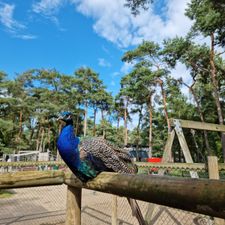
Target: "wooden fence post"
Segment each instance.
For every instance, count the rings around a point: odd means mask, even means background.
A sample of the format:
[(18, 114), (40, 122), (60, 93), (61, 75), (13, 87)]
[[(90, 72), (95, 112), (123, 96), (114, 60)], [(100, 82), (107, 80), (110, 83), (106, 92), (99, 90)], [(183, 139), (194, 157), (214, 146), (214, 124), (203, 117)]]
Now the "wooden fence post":
[[(180, 120), (174, 119), (175, 129), (180, 145), (185, 159), (186, 163), (193, 163), (193, 160), (189, 149), (185, 138), (184, 135), (181, 124), (180, 125)], [(195, 171), (190, 171), (190, 174), (191, 178), (199, 178), (198, 173)]]
[(67, 192), (67, 201), (66, 218), (66, 225), (81, 225), (81, 203), (82, 189), (80, 188), (76, 188), (68, 185)]
[[(218, 162), (218, 158), (215, 156), (208, 156), (208, 165), (209, 179), (214, 179), (219, 180), (219, 173)], [(214, 219), (215, 225), (225, 225), (225, 220), (223, 219), (217, 218), (215, 217)]]
[(117, 196), (116, 195), (112, 195), (112, 225), (117, 225)]
[(209, 179), (214, 179), (219, 180), (219, 171), (218, 164), (218, 160), (216, 156), (208, 156), (208, 165)]

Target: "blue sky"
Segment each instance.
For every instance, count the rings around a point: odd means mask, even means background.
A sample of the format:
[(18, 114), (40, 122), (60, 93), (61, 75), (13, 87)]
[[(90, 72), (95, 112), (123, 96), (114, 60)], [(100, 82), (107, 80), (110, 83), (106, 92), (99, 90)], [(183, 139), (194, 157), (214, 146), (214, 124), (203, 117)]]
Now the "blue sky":
[[(116, 94), (119, 89), (119, 84), (121, 77), (127, 73), (132, 66), (128, 64), (121, 62), (121, 58), (125, 51), (133, 48), (144, 40), (151, 40), (159, 43), (165, 38), (173, 37), (177, 35), (185, 35), (192, 23), (184, 16), (184, 10), (188, 0), (160, 0), (147, 11), (142, 13), (137, 17), (133, 17), (128, 9), (123, 7), (124, 0), (32, 0), (28, 1), (14, 0), (0, 0), (0, 70), (4, 71), (12, 78), (16, 76), (16, 73), (21, 73), (32, 68), (41, 68), (50, 69), (54, 68), (62, 73), (71, 74), (77, 69), (82, 66), (87, 66), (92, 68), (96, 71), (107, 86), (108, 90)], [(174, 77), (178, 76), (176, 71), (185, 74), (185, 70), (183, 66), (179, 66), (174, 73)]]

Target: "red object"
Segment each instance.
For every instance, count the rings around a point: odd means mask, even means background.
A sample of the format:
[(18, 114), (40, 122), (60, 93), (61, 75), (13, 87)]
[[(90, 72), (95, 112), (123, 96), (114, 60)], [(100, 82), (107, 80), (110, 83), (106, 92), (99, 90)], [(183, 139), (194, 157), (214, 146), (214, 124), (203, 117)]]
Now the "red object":
[(162, 161), (162, 158), (154, 157), (150, 158), (148, 158), (148, 162), (157, 163)]

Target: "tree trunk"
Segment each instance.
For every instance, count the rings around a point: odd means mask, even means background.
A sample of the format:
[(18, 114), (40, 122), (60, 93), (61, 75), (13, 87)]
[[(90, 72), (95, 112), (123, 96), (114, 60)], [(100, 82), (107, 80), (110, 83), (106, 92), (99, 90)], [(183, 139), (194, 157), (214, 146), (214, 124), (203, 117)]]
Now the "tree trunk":
[[(58, 133), (58, 137), (61, 132), (62, 128), (62, 124), (60, 123), (59, 122)], [(59, 161), (60, 161), (61, 158), (59, 152), (57, 148), (57, 153), (56, 160)]]
[[(23, 115), (22, 110), (20, 110), (19, 115), (19, 129), (18, 133), (15, 138), (16, 143), (18, 144), (21, 138), (22, 132), (22, 121)], [(20, 150), (19, 148), (18, 150)]]
[(60, 122), (58, 129), (58, 137), (60, 135), (62, 128), (62, 124)]
[(104, 119), (104, 111), (105, 110), (101, 109), (101, 117), (103, 121)]
[(172, 132), (171, 131), (171, 126), (170, 121), (168, 115), (167, 107), (166, 96), (163, 86), (163, 81), (160, 79), (158, 79), (158, 82), (160, 86), (161, 90), (162, 97), (163, 99), (163, 103), (165, 116), (167, 123), (168, 129), (168, 133)]
[(153, 143), (152, 140), (153, 142), (152, 137), (152, 117), (153, 119), (152, 110), (153, 110), (152, 107), (152, 95), (150, 95), (149, 98), (148, 108), (149, 114), (149, 152), (148, 154), (149, 158), (152, 157), (152, 147)]
[(43, 139), (42, 146), (42, 152), (45, 152), (46, 140), (45, 136)]
[(39, 148), (40, 138), (40, 123), (38, 126), (36, 137), (36, 150), (37, 152)]
[(86, 136), (87, 132), (87, 112), (88, 114), (87, 110), (88, 110), (87, 102), (85, 102), (85, 106), (84, 117), (84, 138)]
[(137, 160), (138, 161), (140, 161), (139, 154), (138, 155), (140, 140), (140, 126), (142, 119), (143, 115), (142, 114), (142, 110), (143, 106), (142, 105), (139, 113), (139, 116), (137, 128), (137, 133), (136, 146)]
[(23, 113), (21, 109), (19, 119), (19, 136), (18, 134), (19, 138), (20, 138), (22, 134), (23, 130), (22, 127), (23, 123), (22, 125), (23, 116)]
[[(182, 82), (187, 88), (188, 86), (188, 88), (192, 94), (195, 102), (196, 104), (197, 110), (199, 114), (201, 122), (205, 122), (204, 116), (201, 109), (198, 99), (193, 88), (194, 84), (194, 83), (190, 86), (183, 82)], [(203, 131), (204, 135), (204, 139), (208, 155), (211, 156), (209, 155), (213, 155), (213, 153), (210, 147), (208, 139), (208, 135), (206, 130)]]
[(48, 128), (48, 148), (50, 151), (51, 138), (51, 128), (49, 123)]
[(103, 130), (103, 133), (102, 136), (104, 140), (106, 137), (106, 132), (104, 128)]
[(45, 130), (43, 126), (41, 129), (41, 138), (39, 146), (39, 152), (43, 152), (43, 148), (44, 138)]
[(124, 146), (127, 146), (128, 141), (128, 137), (127, 124), (127, 102), (125, 103), (124, 112)]
[(139, 145), (140, 137), (140, 126), (142, 119), (143, 115), (142, 114), (142, 108), (144, 107), (141, 107), (139, 114), (139, 116), (137, 128), (137, 145)]
[(97, 110), (95, 107), (94, 112), (94, 120), (93, 133), (94, 138), (96, 135), (96, 118)]
[(200, 151), (198, 144), (195, 137), (195, 131), (196, 130), (192, 129), (190, 131), (192, 135), (193, 139), (196, 149), (196, 160), (195, 161), (199, 163), (200, 161), (200, 155), (202, 159), (205, 164), (206, 160), (206, 159), (202, 152), (203, 151)]
[(106, 136), (106, 134), (104, 122), (105, 118), (104, 117), (104, 111), (105, 110), (101, 109), (101, 113), (102, 125), (102, 136), (104, 140)]
[(76, 118), (76, 123), (75, 134), (77, 137), (79, 125), (79, 113)]
[[(190, 90), (193, 96), (196, 103), (197, 109), (198, 112), (200, 116), (201, 122), (205, 122), (204, 116), (201, 109), (200, 105), (197, 99), (197, 96), (196, 96), (192, 87), (190, 87)], [(207, 151), (209, 156), (214, 154), (213, 153), (212, 151), (211, 151), (208, 139), (208, 135), (206, 130), (203, 131), (204, 134), (204, 138)]]
[(34, 129), (31, 128), (30, 136), (29, 141), (29, 145), (31, 145), (34, 133)]
[(118, 115), (117, 122), (117, 131), (119, 129), (120, 125), (120, 119)]
[[(214, 33), (212, 33), (211, 36), (211, 43), (210, 58), (211, 74), (210, 72), (212, 82), (213, 90), (213, 97), (214, 97), (217, 109), (218, 116), (219, 122), (219, 124), (223, 125), (224, 124), (222, 110), (221, 104), (219, 98), (220, 97), (219, 95), (218, 86), (217, 73), (215, 65), (215, 61), (214, 56), (215, 58), (215, 52), (214, 48), (215, 44), (214, 39)], [(222, 133), (221, 136), (222, 145), (223, 157), (225, 163), (225, 133)]]

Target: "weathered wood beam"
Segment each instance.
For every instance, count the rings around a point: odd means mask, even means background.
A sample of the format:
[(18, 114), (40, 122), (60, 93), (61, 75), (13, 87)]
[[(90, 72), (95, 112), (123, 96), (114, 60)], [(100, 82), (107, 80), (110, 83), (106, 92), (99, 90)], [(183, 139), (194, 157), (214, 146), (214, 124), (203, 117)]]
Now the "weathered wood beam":
[[(202, 163), (157, 163), (139, 162), (135, 162), (135, 164), (139, 167), (149, 167), (168, 168), (180, 169), (195, 170), (202, 170), (206, 169), (206, 165)], [(34, 166), (47, 165), (51, 166), (56, 165), (65, 165), (65, 163), (64, 162), (50, 161), (45, 161), (41, 162), (0, 162), (0, 167), (5, 167), (9, 166), (14, 167)], [(225, 164), (223, 163), (219, 163), (219, 170), (225, 170)]]
[(132, 175), (109, 173), (101, 173), (97, 178), (83, 185), (72, 175), (68, 173), (65, 177), (65, 184), (76, 187), (80, 187), (113, 194), (153, 203), (167, 206), (190, 211), (204, 214), (216, 217), (225, 218), (225, 181), (181, 178), (164, 177), (145, 175)]
[[(225, 125), (222, 125), (210, 123), (206, 123), (193, 121), (187, 120), (179, 120), (182, 128), (188, 128), (192, 129), (207, 130), (212, 131), (225, 132)], [(175, 124), (174, 119), (170, 119), (171, 125), (174, 126), (175, 126)]]
[(15, 167), (19, 167), (34, 166), (38, 166), (43, 165), (41, 166), (45, 165), (50, 166), (58, 165), (58, 166), (62, 165), (66, 165), (63, 161), (59, 162), (60, 161), (30, 161), (22, 162), (24, 161), (20, 161), (18, 162), (0, 162), (0, 167), (4, 167), (8, 166)]
[(175, 135), (175, 133), (174, 128), (172, 131), (168, 133), (168, 136), (166, 144), (164, 150), (162, 160), (162, 162), (173, 162), (172, 155), (172, 147)]
[(191, 170), (205, 170), (207, 169), (207, 165), (203, 163), (159, 163), (161, 162), (157, 163), (141, 162), (135, 162), (135, 164), (139, 167), (144, 167), (153, 168), (151, 167), (160, 168), (177, 169), (183, 169), (188, 171)]
[(175, 178), (163, 176), (164, 177), (145, 175), (133, 175), (110, 173), (101, 173), (93, 180), (83, 185), (75, 176), (68, 172), (64, 177), (64, 171), (51, 171), (37, 172), (30, 171), (26, 172), (8, 173), (0, 175), (0, 188), (9, 188), (30, 187), (48, 185), (53, 185), (66, 183), (69, 186), (77, 188), (86, 188), (107, 193), (111, 193), (117, 195), (127, 197), (176, 208), (209, 215), (215, 217), (225, 218), (225, 181), (215, 180), (179, 178)]
[(59, 185), (64, 183), (64, 172), (62, 171), (26, 171), (26, 172), (6, 173), (1, 174), (0, 177), (0, 189), (13, 188), (31, 187), (40, 186)]
[[(205, 169), (206, 167), (206, 165), (202, 163), (169, 163), (163, 162), (158, 163), (140, 162), (135, 162), (135, 164), (139, 167), (152, 167), (169, 168), (180, 169), (184, 168), (188, 170), (189, 169)], [(65, 165), (66, 167), (65, 163), (61, 162), (52, 161), (46, 162), (47, 161), (43, 162), (0, 162), (0, 167), (22, 167), (39, 166), (46, 165), (50, 166), (57, 165)], [(222, 164), (219, 164), (219, 169), (224, 169), (225, 171), (225, 167), (224, 163), (220, 163)]]
[(75, 188), (71, 186), (68, 186), (67, 193), (67, 204), (66, 217), (66, 221), (65, 225), (81, 225), (81, 212), (82, 194), (82, 189), (80, 188)]
[[(206, 164), (202, 163), (158, 163), (140, 162), (135, 162), (135, 164), (139, 167), (144, 167), (153, 168), (151, 167), (160, 168), (166, 168), (177, 169), (194, 170), (206, 170), (208, 166)], [(225, 164), (223, 163), (219, 163), (218, 165), (219, 171), (224, 170), (225, 170)]]
[[(209, 179), (214, 179), (219, 180), (218, 162), (218, 158), (215, 156), (208, 156), (208, 160), (209, 174)], [(225, 225), (224, 220), (220, 218), (216, 218), (215, 216), (214, 221), (215, 225)]]

